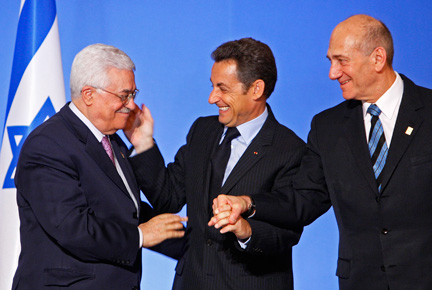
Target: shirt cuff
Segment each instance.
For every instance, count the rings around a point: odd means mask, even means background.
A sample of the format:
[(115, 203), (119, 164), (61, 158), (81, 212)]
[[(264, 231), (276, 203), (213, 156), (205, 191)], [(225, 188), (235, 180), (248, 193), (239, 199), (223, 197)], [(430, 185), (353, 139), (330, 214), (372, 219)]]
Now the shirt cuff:
[(237, 240), (239, 244), (242, 249), (246, 249), (248, 244), (250, 241), (251, 237), (250, 237), (246, 240), (241, 240), (239, 239)]
[(142, 232), (140, 228), (137, 228), (139, 233), (139, 248), (142, 248), (143, 242), (143, 236)]

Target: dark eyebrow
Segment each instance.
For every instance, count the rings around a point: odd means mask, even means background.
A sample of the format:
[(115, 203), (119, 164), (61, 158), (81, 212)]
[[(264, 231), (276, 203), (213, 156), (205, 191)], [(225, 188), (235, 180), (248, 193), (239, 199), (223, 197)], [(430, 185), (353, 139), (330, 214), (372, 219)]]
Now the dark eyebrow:
[(128, 94), (133, 92), (137, 89), (135, 88), (134, 90), (124, 89), (120, 92), (124, 93), (128, 93)]
[[(221, 82), (219, 83), (217, 83), (216, 86), (217, 87), (223, 86), (225, 84)], [(213, 82), (210, 77), (210, 81), (212, 84), (213, 86)]]

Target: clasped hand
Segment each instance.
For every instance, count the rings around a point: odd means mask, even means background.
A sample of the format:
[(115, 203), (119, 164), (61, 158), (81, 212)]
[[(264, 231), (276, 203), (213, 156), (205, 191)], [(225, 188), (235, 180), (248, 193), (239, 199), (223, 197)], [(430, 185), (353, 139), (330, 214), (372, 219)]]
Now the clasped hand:
[(212, 207), (213, 211), (213, 216), (208, 223), (208, 226), (213, 226), (217, 229), (221, 228), (220, 229), (220, 233), (224, 234), (228, 232), (234, 233), (239, 240), (248, 239), (252, 234), (252, 230), (250, 225), (248, 221), (240, 215), (247, 210), (248, 205), (247, 201), (247, 197), (237, 196), (230, 196), (221, 194), (216, 198), (213, 201)]

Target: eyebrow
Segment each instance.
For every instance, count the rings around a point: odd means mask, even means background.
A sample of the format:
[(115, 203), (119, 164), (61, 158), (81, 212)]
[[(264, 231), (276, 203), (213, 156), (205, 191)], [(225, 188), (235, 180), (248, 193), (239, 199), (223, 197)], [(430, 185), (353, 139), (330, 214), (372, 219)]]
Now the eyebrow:
[[(216, 83), (216, 86), (219, 87), (223, 85), (228, 86), (226, 85), (222, 82), (218, 82), (220, 83)], [(210, 81), (212, 84), (213, 86), (213, 82), (210, 77)]]
[(135, 91), (136, 89), (136, 88), (132, 90), (127, 89), (123, 89), (121, 92), (126, 93), (130, 93)]

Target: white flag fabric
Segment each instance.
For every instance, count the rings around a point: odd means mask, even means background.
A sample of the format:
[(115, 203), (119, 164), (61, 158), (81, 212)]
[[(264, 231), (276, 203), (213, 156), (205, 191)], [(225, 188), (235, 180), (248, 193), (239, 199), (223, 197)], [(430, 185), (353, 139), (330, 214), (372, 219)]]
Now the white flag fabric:
[(11, 289), (13, 276), (17, 267), (20, 248), (19, 231), (19, 219), (16, 198), (16, 190), (14, 182), (14, 176), (20, 150), (25, 139), (32, 130), (54, 114), (65, 104), (65, 94), (55, 0), (22, 0), (20, 10), (12, 70), (4, 124), (0, 155), (0, 289)]

